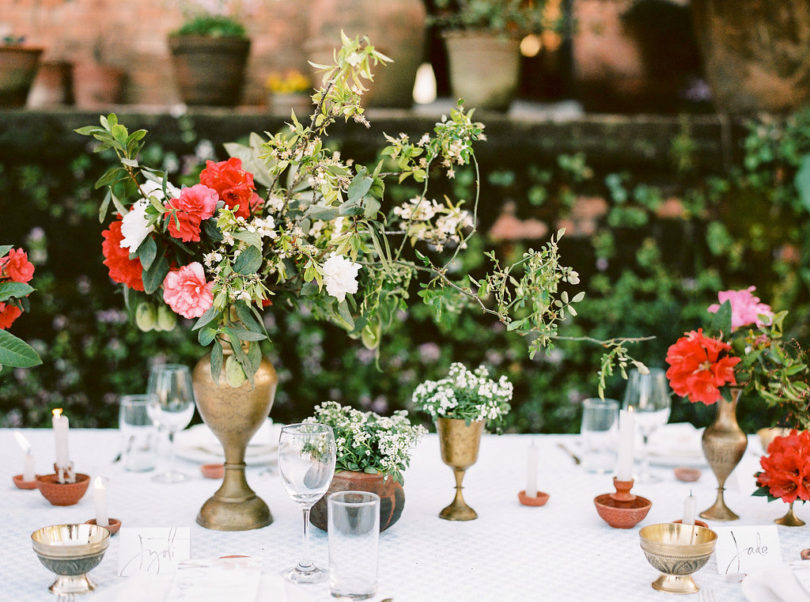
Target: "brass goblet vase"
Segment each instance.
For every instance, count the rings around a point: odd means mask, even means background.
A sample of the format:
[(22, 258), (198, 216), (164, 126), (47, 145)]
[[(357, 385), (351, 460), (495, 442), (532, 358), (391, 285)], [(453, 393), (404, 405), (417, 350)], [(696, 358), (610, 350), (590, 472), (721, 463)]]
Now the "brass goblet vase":
[(442, 460), (447, 465), (453, 469), (456, 483), (456, 491), (454, 501), (440, 512), (439, 517), (446, 520), (461, 521), (475, 520), (478, 515), (465, 501), (462, 494), (462, 483), (467, 469), (477, 461), (481, 437), (486, 421), (471, 422), (468, 426), (463, 419), (438, 418), (437, 423)]
[(747, 447), (748, 440), (746, 435), (739, 426), (736, 415), (736, 409), (741, 392), (741, 388), (731, 388), (731, 402), (721, 398), (717, 403), (717, 414), (713, 423), (706, 428), (702, 436), (702, 445), (705, 456), (718, 481), (717, 496), (715, 502), (711, 507), (700, 513), (700, 517), (711, 520), (726, 521), (736, 520), (740, 517), (726, 505), (724, 498), (725, 483), (728, 477), (740, 461), (744, 454)]
[(775, 523), (783, 526), (794, 527), (800, 527), (806, 524), (803, 520), (799, 518), (795, 512), (794, 507), (794, 502), (790, 502), (789, 509), (785, 515), (781, 518), (775, 519)]
[[(225, 457), (225, 474), (221, 487), (204, 503), (197, 517), (197, 523), (208, 529), (227, 531), (240, 531), (260, 528), (270, 524), (273, 520), (269, 507), (248, 485), (245, 475), (245, 451), (251, 438), (261, 426), (270, 412), (278, 380), (275, 370), (269, 360), (263, 358), (251, 384), (248, 380), (234, 389), (225, 380), (224, 369), (218, 382), (213, 381), (210, 369), (210, 355), (205, 355), (193, 369), (192, 381), (198, 409), (204, 421), (219, 440), (223, 448)], [(222, 346), (225, 361), (234, 352), (227, 343)]]

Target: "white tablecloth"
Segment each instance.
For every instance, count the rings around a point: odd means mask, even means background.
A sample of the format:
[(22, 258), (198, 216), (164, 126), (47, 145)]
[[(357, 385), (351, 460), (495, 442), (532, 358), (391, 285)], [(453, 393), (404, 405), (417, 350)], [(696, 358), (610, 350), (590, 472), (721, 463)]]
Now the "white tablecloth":
[[(598, 494), (613, 490), (608, 476), (587, 474), (556, 446), (563, 436), (534, 436), (541, 452), (539, 488), (552, 496), (544, 508), (523, 507), (518, 503), (517, 492), (525, 487), (526, 455), (531, 436), (484, 436), (478, 463), (469, 470), (465, 482), (465, 498), (477, 511), (480, 519), (463, 523), (443, 521), (436, 515), (453, 497), (452, 471), (441, 463), (436, 435), (430, 435), (420, 443), (406, 476), (406, 506), (399, 522), (380, 536), (379, 600), (392, 597), (395, 602), (529, 601), (533, 600), (618, 601), (667, 600), (669, 595), (651, 590), (650, 583), (658, 575), (646, 561), (639, 546), (638, 528), (620, 531), (609, 527), (596, 515), (592, 500)], [(70, 430), (70, 451), (78, 471), (108, 477), (109, 514), (130, 527), (190, 526), (193, 558), (208, 558), (231, 554), (246, 554), (262, 559), (265, 572), (275, 573), (294, 564), (300, 550), (301, 513), (287, 495), (278, 475), (259, 475), (260, 468), (249, 469), (248, 481), (270, 506), (276, 522), (258, 531), (227, 533), (205, 530), (194, 523), (199, 506), (215, 491), (219, 482), (203, 479), (194, 463), (177, 460), (195, 478), (178, 486), (153, 483), (149, 474), (131, 474), (112, 462), (120, 447), (116, 430)], [(92, 490), (74, 507), (53, 507), (36, 491), (16, 490), (10, 477), (22, 471), (22, 453), (8, 430), (0, 430), (0, 456), (4, 459), (0, 486), (2, 553), (0, 564), (0, 599), (19, 601), (54, 599), (46, 589), (54, 578), (39, 562), (31, 548), (30, 534), (39, 527), (57, 523), (82, 522), (93, 517)], [(679, 519), (684, 499), (692, 488), (700, 511), (712, 504), (716, 482), (707, 468), (697, 484), (675, 482), (670, 469), (660, 469), (665, 479), (662, 484), (637, 486), (634, 491), (653, 500), (652, 510), (640, 526)], [(767, 524), (785, 512), (787, 507), (733, 488), (727, 494), (728, 505), (744, 518), (736, 524)], [(714, 558), (694, 577), (700, 586), (714, 590), (718, 601), (744, 600), (739, 584), (728, 583), (717, 574)], [(46, 473), (54, 452), (51, 430), (24, 430), (34, 449), (38, 472)], [(106, 556), (92, 574), (101, 592), (116, 585), (118, 542), (114, 537)], [(779, 527), (784, 560), (797, 560), (801, 548), (810, 546), (806, 528)], [(312, 547), (316, 561), (326, 567), (328, 559), (326, 534), (313, 528)], [(303, 586), (313, 601), (330, 600), (327, 585)]]

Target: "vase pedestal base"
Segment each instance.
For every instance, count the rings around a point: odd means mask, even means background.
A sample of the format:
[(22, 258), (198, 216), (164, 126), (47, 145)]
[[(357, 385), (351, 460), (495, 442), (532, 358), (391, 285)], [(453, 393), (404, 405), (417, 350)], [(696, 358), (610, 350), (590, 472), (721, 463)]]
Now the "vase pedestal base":
[(205, 528), (223, 531), (241, 531), (257, 529), (267, 526), (273, 522), (273, 517), (268, 506), (247, 484), (244, 473), (245, 464), (233, 465), (225, 464), (225, 479), (219, 490), (203, 504), (196, 519), (197, 523)]
[(457, 521), (465, 521), (474, 520), (478, 518), (476, 511), (466, 504), (466, 503), (461, 496), (459, 491), (457, 496), (451, 504), (440, 511), (439, 517), (446, 520)]
[(700, 513), (700, 517), (708, 520), (725, 521), (731, 521), (738, 520), (739, 516), (730, 509), (726, 504), (724, 500), (724, 488), (720, 486), (715, 503), (708, 509)]
[(806, 523), (796, 515), (794, 508), (794, 504), (790, 502), (790, 506), (788, 512), (782, 517), (774, 520), (775, 523), (783, 526), (794, 527), (800, 527), (805, 525)]

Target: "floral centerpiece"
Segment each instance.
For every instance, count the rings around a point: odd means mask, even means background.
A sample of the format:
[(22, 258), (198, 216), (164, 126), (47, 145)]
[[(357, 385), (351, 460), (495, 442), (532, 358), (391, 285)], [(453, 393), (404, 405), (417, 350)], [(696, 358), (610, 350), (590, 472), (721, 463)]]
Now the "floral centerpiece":
[(183, 24), (171, 34), (176, 36), (195, 35), (214, 37), (247, 37), (243, 21), (246, 14), (252, 12), (255, 2), (243, 0), (184, 0), (178, 3), (184, 18)]
[(40, 364), (41, 360), (37, 352), (28, 344), (8, 331), (14, 322), (29, 308), (28, 297), (34, 290), (29, 284), (33, 277), (35, 269), (24, 250), (14, 248), (10, 245), (0, 245), (0, 371), (4, 367), (32, 367)]
[(810, 500), (810, 431), (800, 431), (792, 430), (788, 436), (776, 436), (768, 447), (766, 455), (759, 460), (763, 470), (755, 475), (758, 488), (753, 495), (768, 497), (768, 501), (781, 500), (790, 505), (789, 513), (775, 522), (787, 526), (801, 526), (806, 524), (794, 514), (793, 504), (798, 500), (803, 503)]
[(426, 432), (423, 426), (411, 424), (406, 411), (397, 411), (390, 417), (384, 417), (372, 412), (363, 412), (333, 401), (327, 401), (315, 407), (314, 415), (304, 422), (325, 424), (333, 428), (336, 444), (336, 473), (329, 490), (313, 508), (310, 516), (312, 523), (325, 530), (327, 525), (327, 510), (326, 499), (329, 493), (346, 490), (364, 490), (376, 493), (381, 497), (381, 531), (389, 527), (398, 519), (404, 506), (403, 478), (401, 473), (409, 466), (411, 450)]
[(808, 369), (804, 351), (795, 343), (787, 343), (783, 338), (783, 323), (788, 312), (775, 313), (754, 294), (755, 287), (739, 290), (720, 291), (717, 303), (707, 307), (712, 316), (706, 328), (688, 332), (668, 349), (666, 360), (669, 366), (666, 374), (674, 392), (694, 403), (717, 404), (718, 412), (715, 422), (703, 432), (703, 450), (719, 481), (718, 497), (714, 506), (700, 514), (705, 518), (722, 520), (738, 518), (725, 504), (723, 498), (724, 481), (745, 453), (747, 438), (736, 421), (736, 408), (739, 397), (746, 391), (755, 393), (770, 405), (780, 405), (786, 409), (785, 420), (806, 425), (810, 419), (807, 410), (810, 388), (807, 383)]

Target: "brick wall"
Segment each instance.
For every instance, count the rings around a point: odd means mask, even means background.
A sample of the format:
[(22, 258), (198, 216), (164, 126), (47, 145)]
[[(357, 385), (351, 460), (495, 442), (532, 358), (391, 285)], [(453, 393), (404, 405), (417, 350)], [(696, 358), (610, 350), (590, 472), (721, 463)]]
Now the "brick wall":
[[(127, 103), (164, 105), (178, 102), (167, 46), (167, 34), (181, 23), (181, 15), (173, 0), (0, 0), (0, 31), (10, 30), (16, 35), (24, 35), (28, 43), (45, 47), (44, 60), (66, 60), (76, 64), (94, 61), (94, 56), (100, 56), (103, 63), (122, 68), (126, 73), (124, 99)], [(295, 68), (306, 71), (306, 59), (302, 49), (306, 34), (308, 0), (260, 0), (255, 13), (246, 24), (252, 43), (244, 104), (264, 104), (264, 80), (272, 70)]]

